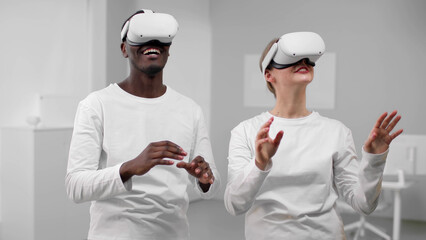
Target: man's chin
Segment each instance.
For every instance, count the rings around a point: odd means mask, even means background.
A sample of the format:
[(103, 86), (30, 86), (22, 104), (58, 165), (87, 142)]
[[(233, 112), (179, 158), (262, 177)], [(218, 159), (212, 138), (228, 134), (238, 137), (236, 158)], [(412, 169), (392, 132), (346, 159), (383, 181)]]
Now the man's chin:
[(164, 66), (150, 66), (150, 67), (143, 69), (143, 72), (148, 75), (152, 76), (157, 74), (159, 73), (163, 70)]

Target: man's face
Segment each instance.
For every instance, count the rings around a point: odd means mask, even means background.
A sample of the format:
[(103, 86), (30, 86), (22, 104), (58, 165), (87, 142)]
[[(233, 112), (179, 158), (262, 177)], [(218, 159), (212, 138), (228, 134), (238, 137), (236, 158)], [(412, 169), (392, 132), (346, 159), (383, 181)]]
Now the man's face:
[(167, 62), (169, 54), (169, 50), (170, 46), (165, 46), (158, 44), (154, 43), (150, 43), (146, 45), (138, 46), (133, 46), (127, 43), (124, 43), (124, 50), (122, 47), (123, 56), (128, 57), (131, 64), (132, 71), (134, 70), (142, 72), (150, 76), (152, 76), (162, 71)]

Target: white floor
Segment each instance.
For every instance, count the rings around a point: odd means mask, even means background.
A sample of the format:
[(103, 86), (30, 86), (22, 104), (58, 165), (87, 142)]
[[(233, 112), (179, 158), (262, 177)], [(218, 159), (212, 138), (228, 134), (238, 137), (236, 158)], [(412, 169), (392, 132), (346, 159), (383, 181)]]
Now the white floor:
[[(226, 210), (222, 201), (218, 200), (200, 200), (190, 204), (188, 212), (189, 223), (190, 225), (191, 240), (244, 240), (244, 216), (231, 216)], [(426, 222), (408, 221), (403, 220), (401, 227), (401, 233), (400, 240), (426, 240)], [(392, 219), (385, 218), (370, 217), (366, 220), (391, 234), (392, 231)], [(351, 215), (343, 215), (342, 218), (345, 224), (347, 224), (357, 220), (357, 216)], [(365, 236), (361, 240), (379, 240), (380, 238), (367, 231)], [(350, 240), (352, 235), (351, 233), (347, 233), (348, 240)]]

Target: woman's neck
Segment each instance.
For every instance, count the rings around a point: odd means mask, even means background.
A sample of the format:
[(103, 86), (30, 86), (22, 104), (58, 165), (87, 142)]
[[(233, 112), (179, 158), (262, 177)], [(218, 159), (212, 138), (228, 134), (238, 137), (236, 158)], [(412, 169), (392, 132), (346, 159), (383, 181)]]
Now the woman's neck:
[(300, 91), (289, 91), (277, 93), (276, 99), (276, 103), (274, 107), (270, 112), (274, 116), (285, 118), (299, 118), (307, 116), (311, 113), (306, 107), (306, 91), (301, 89)]

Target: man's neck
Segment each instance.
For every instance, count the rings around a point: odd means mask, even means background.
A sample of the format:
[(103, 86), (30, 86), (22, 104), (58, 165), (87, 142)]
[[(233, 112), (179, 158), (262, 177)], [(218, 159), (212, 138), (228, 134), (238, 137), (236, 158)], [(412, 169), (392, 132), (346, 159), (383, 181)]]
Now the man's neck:
[(156, 98), (162, 96), (166, 92), (167, 86), (163, 85), (162, 78), (162, 74), (159, 73), (153, 76), (142, 75), (136, 76), (131, 75), (127, 78), (118, 84), (123, 90), (131, 94), (139, 97), (148, 98)]

